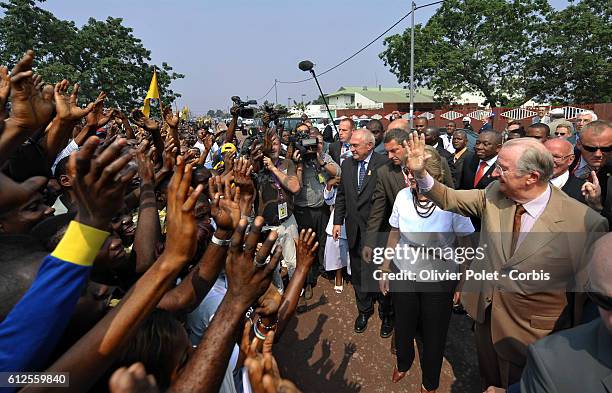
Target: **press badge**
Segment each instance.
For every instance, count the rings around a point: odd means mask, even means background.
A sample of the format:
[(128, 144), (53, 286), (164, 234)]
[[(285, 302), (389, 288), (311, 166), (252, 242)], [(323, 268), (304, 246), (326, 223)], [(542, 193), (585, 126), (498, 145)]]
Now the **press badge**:
[(278, 216), (280, 220), (287, 218), (288, 214), (287, 202), (283, 202), (278, 204)]
[(324, 174), (319, 173), (318, 176), (318, 180), (320, 184), (325, 184), (325, 179), (323, 175)]

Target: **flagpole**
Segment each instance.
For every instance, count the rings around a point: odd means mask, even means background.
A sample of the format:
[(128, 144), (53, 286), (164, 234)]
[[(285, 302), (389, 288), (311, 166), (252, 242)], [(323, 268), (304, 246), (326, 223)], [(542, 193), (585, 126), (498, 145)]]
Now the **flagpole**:
[[(160, 126), (163, 126), (164, 121), (163, 108), (161, 96), (161, 91), (159, 88), (159, 81), (157, 77), (157, 75), (156, 77), (157, 85), (157, 87), (159, 95), (160, 116)], [(156, 67), (154, 64), (154, 73), (156, 76), (156, 71)]]

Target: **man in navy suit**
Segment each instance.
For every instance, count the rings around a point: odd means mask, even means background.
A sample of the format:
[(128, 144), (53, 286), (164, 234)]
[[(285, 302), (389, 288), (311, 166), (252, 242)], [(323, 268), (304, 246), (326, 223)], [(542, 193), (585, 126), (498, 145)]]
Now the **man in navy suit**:
[(375, 300), (379, 303), (378, 311), (383, 324), (392, 325), (390, 301), (389, 296), (382, 296), (372, 275), (375, 266), (371, 263), (362, 260), (362, 250), (366, 240), (368, 223), (374, 192), (376, 188), (378, 168), (384, 165), (388, 161), (385, 156), (373, 152), (375, 141), (373, 134), (368, 129), (360, 129), (353, 132), (350, 141), (350, 150), (353, 156), (344, 160), (341, 167), (341, 181), (338, 187), (336, 201), (334, 217), (333, 236), (335, 240), (340, 236), (342, 224), (344, 221), (349, 248), (352, 283), (355, 292), (358, 314), (354, 327), (355, 332), (362, 333), (366, 330), (369, 317), (373, 314)]
[(499, 151), (502, 145), (502, 135), (495, 131), (486, 131), (478, 135), (475, 147), (475, 154), (469, 162), (464, 162), (462, 170), (461, 182), (458, 189), (484, 189), (490, 183), (495, 180), (491, 175), (493, 172)]

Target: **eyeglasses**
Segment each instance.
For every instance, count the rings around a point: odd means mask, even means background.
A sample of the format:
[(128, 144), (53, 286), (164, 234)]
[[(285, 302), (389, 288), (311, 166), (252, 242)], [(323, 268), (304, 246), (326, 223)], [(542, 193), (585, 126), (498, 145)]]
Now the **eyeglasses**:
[(591, 152), (595, 152), (598, 150), (599, 150), (603, 153), (607, 153), (612, 152), (612, 145), (606, 146), (590, 146), (583, 144), (582, 145), (582, 146), (586, 151)]
[(553, 154), (553, 161), (557, 163), (561, 162), (568, 158), (572, 156), (574, 154), (567, 154), (569, 155), (561, 156), (562, 157), (554, 156)]
[(504, 176), (508, 173), (513, 171), (508, 169), (503, 169), (500, 165), (496, 163), (494, 167), (494, 171), (495, 171), (501, 174), (500, 175)]
[(612, 297), (606, 296), (600, 293), (596, 292), (587, 292), (587, 296), (591, 299), (591, 301), (600, 307), (608, 311), (612, 311)]

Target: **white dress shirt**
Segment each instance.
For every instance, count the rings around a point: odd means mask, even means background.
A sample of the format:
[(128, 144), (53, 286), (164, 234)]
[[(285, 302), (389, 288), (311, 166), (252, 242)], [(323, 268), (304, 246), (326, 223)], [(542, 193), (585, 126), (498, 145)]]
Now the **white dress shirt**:
[(362, 162), (365, 162), (365, 172), (366, 176), (364, 176), (364, 183), (367, 176), (368, 170), (369, 162), (371, 158), (372, 154), (373, 151), (371, 151), (367, 157), (362, 161), (357, 161), (357, 183), (356, 183), (358, 186), (359, 187), (363, 186), (363, 184), (359, 184), (359, 173)]
[[(546, 207), (551, 195), (551, 189), (549, 184), (545, 191), (537, 197), (528, 202), (523, 204), (526, 211), (521, 217), (521, 225), (520, 234), (517, 240), (517, 249), (524, 239), (526, 234), (530, 232), (533, 226)], [(425, 177), (420, 179), (416, 179), (419, 188), (421, 192), (427, 192), (434, 186), (434, 179), (427, 172)]]
[(551, 184), (560, 189), (565, 185), (569, 178), (569, 170), (566, 170), (565, 172), (560, 175), (556, 177), (551, 179), (550, 182)]

